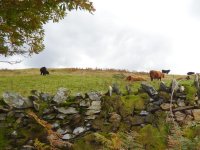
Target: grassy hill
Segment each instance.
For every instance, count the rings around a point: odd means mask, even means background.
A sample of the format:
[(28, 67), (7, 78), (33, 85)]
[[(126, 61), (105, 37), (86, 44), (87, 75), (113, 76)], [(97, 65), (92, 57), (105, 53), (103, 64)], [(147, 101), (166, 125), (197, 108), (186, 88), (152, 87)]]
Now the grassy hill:
[[(179, 75), (166, 75), (163, 80), (168, 88), (174, 77), (185, 89), (182, 91), (175, 91), (172, 102), (170, 89), (166, 91), (159, 89), (161, 82), (157, 80), (151, 81), (148, 73), (142, 72), (129, 72), (125, 70), (75, 69), (76, 68), (56, 69), (49, 69), (50, 75), (44, 76), (40, 75), (39, 69), (33, 69), (7, 70), (0, 70), (0, 98), (5, 91), (16, 92), (27, 98), (23, 99), (18, 96), (8, 92), (6, 97), (0, 99), (0, 149), (17, 149), (30, 148), (40, 150), (42, 149), (49, 150), (55, 147), (62, 147), (64, 144), (73, 145), (70, 149), (79, 150), (91, 150), (95, 149), (99, 150), (103, 149), (110, 150), (127, 150), (131, 149), (146, 150), (183, 149), (192, 149), (197, 150), (200, 146), (200, 101), (196, 94), (197, 90), (193, 83), (194, 81), (194, 76), (189, 80), (184, 79), (187, 76)], [(157, 94), (153, 95), (149, 94), (141, 85), (142, 81), (127, 81), (126, 77), (130, 75), (145, 79), (145, 85), (153, 86), (156, 90)], [(105, 95), (109, 86), (115, 83), (117, 83), (122, 93), (118, 94), (113, 92), (112, 96)], [(56, 92), (61, 86), (70, 90), (71, 94), (63, 98)], [(133, 92), (128, 93), (125, 88), (126, 85), (130, 85)], [(25, 107), (20, 101), (24, 101), (26, 105), (32, 105)], [(59, 138), (48, 138), (59, 134)], [(62, 101), (60, 104), (55, 99), (56, 97)], [(168, 110), (173, 107), (173, 112)], [(14, 96), (17, 100), (13, 102)], [(75, 95), (80, 92), (82, 95)], [(67, 149), (66, 148), (57, 148), (59, 149)]]
[[(0, 96), (5, 91), (14, 91), (19, 93), (25, 96), (29, 94), (31, 90), (38, 90), (42, 92), (46, 92), (53, 93), (60, 87), (65, 87), (70, 89), (73, 94), (80, 92), (85, 92), (93, 90), (102, 91), (103, 93), (107, 91), (109, 84), (117, 83), (120, 87), (123, 92), (126, 84), (132, 84), (134, 90), (138, 88), (134, 88), (140, 86), (140, 82), (127, 82), (123, 76), (133, 75), (133, 74), (141, 76), (145, 78), (149, 83), (150, 79), (148, 73), (142, 72), (143, 73), (135, 72), (129, 72), (125, 70), (114, 70), (112, 69), (108, 70), (104, 70), (96, 69), (98, 70), (86, 69), (67, 68), (63, 69), (49, 69), (50, 75), (44, 76), (40, 75), (39, 69), (34, 68), (30, 69), (6, 70), (0, 70)], [(166, 75), (163, 81), (169, 83), (173, 77), (173, 75)], [(180, 76), (176, 75), (175, 78), (186, 77), (184, 76)], [(151, 82), (157, 86), (158, 82), (154, 81), (155, 82)]]

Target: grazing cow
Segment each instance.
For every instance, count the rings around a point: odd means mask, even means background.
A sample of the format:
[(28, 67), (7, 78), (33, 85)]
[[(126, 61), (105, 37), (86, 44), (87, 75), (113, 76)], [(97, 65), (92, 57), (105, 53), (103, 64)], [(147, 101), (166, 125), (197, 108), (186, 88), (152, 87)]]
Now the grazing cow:
[(169, 70), (162, 70), (162, 73), (165, 73), (167, 74), (171, 71)]
[(40, 74), (43, 75), (48, 75), (50, 73), (48, 72), (46, 67), (42, 67), (41, 69), (40, 67)]
[(153, 79), (156, 79), (161, 80), (161, 78), (164, 78), (164, 73), (163, 73), (159, 71), (151, 70), (149, 74), (150, 74), (151, 81), (153, 81)]
[(195, 74), (195, 72), (188, 72), (187, 75), (191, 75)]
[(186, 80), (190, 80), (190, 76), (188, 75), (186, 78)]
[(131, 81), (132, 79), (131, 75), (130, 77), (129, 75), (126, 79), (127, 81)]
[(126, 81), (146, 81), (146, 79), (140, 76), (134, 75), (132, 76), (128, 76), (126, 79)]

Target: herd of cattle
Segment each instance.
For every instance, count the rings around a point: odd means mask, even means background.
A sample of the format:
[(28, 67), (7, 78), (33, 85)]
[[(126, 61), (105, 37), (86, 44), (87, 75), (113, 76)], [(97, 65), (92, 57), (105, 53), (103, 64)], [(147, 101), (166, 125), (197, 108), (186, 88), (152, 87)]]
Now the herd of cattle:
[[(149, 75), (152, 82), (154, 79), (162, 80), (161, 79), (165, 77), (165, 74), (167, 74), (171, 71), (169, 70), (164, 70), (160, 71), (152, 70), (149, 72)], [(125, 79), (128, 81), (145, 81), (147, 80), (142, 77), (137, 77), (139, 76), (135, 77), (133, 76), (129, 76)], [(194, 72), (189, 72), (188, 71), (187, 76), (185, 79), (189, 80), (190, 79), (190, 75), (192, 75), (196, 73)]]
[[(163, 70), (161, 71), (151, 70), (149, 73), (151, 81), (154, 81), (152, 80), (156, 79), (160, 80), (165, 77), (165, 74), (169, 74), (170, 70)], [(145, 81), (147, 80), (143, 77), (139, 76), (129, 76), (125, 79), (128, 81)], [(40, 75), (45, 75), (43, 76), (48, 75), (49, 75), (49, 72), (46, 67), (41, 67), (40, 70)], [(186, 80), (190, 79), (190, 75), (192, 75), (196, 73), (194, 72), (188, 72), (187, 75), (186, 79), (188, 79)]]

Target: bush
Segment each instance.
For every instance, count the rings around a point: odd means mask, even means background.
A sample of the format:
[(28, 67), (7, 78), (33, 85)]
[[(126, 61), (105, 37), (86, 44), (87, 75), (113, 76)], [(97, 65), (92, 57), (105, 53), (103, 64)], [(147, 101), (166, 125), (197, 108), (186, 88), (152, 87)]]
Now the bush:
[(197, 92), (197, 90), (194, 86), (188, 85), (184, 85), (185, 88), (186, 100), (188, 100), (189, 104), (193, 105), (195, 101), (195, 97)]
[(141, 143), (146, 150), (162, 150), (166, 148), (165, 139), (164, 141), (165, 137), (158, 131), (158, 129), (153, 127), (153, 126), (149, 124), (150, 125), (147, 125), (140, 130), (137, 139), (138, 142)]

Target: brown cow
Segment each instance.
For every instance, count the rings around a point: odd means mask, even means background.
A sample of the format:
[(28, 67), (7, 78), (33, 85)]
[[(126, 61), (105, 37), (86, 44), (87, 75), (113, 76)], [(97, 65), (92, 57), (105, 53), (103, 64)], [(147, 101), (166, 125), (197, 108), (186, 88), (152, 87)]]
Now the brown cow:
[(132, 75), (133, 76), (128, 76), (126, 79), (126, 81), (146, 81), (146, 79), (140, 76)]
[(161, 80), (161, 78), (164, 78), (164, 73), (163, 73), (159, 71), (151, 70), (150, 73), (150, 77), (152, 82), (154, 80), (152, 79), (157, 79)]

